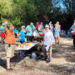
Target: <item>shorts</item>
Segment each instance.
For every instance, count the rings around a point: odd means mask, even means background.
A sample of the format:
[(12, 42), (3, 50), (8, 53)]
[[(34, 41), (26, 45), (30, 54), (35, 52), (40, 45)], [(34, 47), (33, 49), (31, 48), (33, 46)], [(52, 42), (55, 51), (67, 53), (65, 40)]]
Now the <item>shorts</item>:
[(7, 57), (11, 58), (14, 57), (14, 53), (15, 45), (7, 44), (5, 44), (6, 56)]
[(5, 32), (1, 32), (1, 38), (5, 38)]
[(50, 49), (50, 47), (46, 45), (44, 45), (43, 48), (44, 50), (49, 51)]
[(59, 32), (55, 32), (55, 37), (59, 37)]
[(47, 47), (47, 45), (44, 45), (42, 48), (44, 54), (44, 58), (48, 57), (47, 56), (46, 52), (49, 52), (49, 59), (47, 59), (51, 61), (52, 57), (52, 47)]

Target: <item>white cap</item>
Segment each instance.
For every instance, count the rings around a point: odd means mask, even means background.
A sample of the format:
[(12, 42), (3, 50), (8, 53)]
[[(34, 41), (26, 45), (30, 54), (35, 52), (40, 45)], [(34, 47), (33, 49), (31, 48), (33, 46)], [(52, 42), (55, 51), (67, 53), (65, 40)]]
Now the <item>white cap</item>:
[(22, 29), (26, 27), (24, 26), (21, 27)]
[(46, 24), (45, 27), (49, 27), (50, 26)]
[(30, 24), (30, 25), (34, 25), (32, 21)]

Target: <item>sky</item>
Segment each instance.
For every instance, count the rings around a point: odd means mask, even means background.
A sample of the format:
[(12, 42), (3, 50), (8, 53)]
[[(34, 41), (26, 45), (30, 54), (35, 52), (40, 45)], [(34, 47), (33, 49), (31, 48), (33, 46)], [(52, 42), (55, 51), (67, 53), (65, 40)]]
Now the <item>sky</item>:
[(66, 10), (66, 8), (62, 0), (52, 0), (52, 3), (54, 7), (60, 7), (61, 9), (59, 10), (64, 11)]

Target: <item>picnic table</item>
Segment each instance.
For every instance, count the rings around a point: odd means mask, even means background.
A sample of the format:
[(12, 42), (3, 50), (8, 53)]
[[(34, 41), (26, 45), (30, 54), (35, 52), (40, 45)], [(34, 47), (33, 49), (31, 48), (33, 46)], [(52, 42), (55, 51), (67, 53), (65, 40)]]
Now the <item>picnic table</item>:
[(29, 50), (39, 44), (41, 42), (34, 41), (36, 42), (32, 42), (30, 46), (24, 45), (23, 46), (23, 47), (16, 46), (15, 49), (16, 51), (21, 50)]

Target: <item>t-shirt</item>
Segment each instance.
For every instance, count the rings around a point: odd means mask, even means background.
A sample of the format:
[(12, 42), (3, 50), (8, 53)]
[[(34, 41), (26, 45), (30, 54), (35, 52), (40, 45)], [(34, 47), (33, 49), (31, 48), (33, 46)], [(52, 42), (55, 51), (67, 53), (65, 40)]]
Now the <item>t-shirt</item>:
[(28, 32), (27, 30), (27, 36), (32, 36), (33, 32), (34, 29), (35, 31), (35, 26), (32, 26), (32, 27), (29, 25), (25, 28), (31, 32)]
[(6, 44), (15, 44), (16, 41), (15, 37), (14, 32), (9, 31), (11, 30), (6, 30), (5, 41)]
[(15, 28), (14, 33), (17, 34), (18, 30), (17, 31)]
[(44, 28), (43, 24), (40, 24), (41, 28), (43, 29)]
[(0, 32), (5, 32), (5, 29), (2, 25), (0, 28)]
[(57, 27), (55, 23), (56, 30), (55, 28), (56, 32), (58, 28), (58, 32), (61, 32), (61, 25), (59, 24), (58, 23)]
[(41, 23), (38, 27), (38, 31), (41, 31), (42, 27), (41, 28)]
[(20, 41), (25, 41), (25, 32), (21, 30), (20, 33)]
[(48, 45), (49, 46), (53, 44), (54, 40), (53, 33), (50, 31), (47, 32), (45, 29), (44, 36), (44, 45)]
[(38, 28), (39, 24), (36, 24), (36, 30), (38, 30)]

